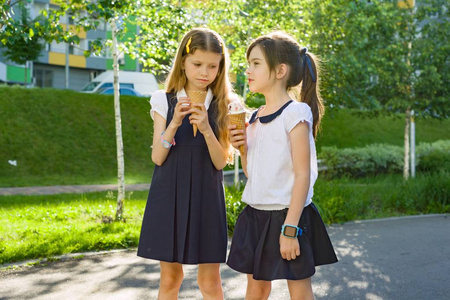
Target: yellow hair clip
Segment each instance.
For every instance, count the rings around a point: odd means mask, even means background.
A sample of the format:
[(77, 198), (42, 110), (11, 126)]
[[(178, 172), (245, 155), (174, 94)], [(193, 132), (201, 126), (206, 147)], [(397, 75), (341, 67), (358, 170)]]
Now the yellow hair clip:
[(192, 40), (192, 36), (191, 36), (186, 45), (186, 51), (189, 55), (190, 50), (189, 46), (190, 46)]

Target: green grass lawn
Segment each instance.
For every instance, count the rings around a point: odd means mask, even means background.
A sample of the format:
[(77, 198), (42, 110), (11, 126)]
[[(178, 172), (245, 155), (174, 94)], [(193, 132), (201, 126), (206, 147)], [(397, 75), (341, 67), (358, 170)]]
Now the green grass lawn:
[[(116, 145), (113, 97), (95, 94), (86, 94), (66, 90), (44, 89), (29, 89), (0, 86), (0, 187), (81, 184), (104, 184), (117, 182)], [(357, 116), (346, 110), (328, 110), (323, 121), (322, 131), (317, 140), (318, 152), (322, 146), (351, 147), (359, 147), (375, 143), (384, 143), (402, 146), (404, 119), (402, 115), (395, 117), (379, 116), (375, 118), (364, 118)], [(127, 184), (150, 182), (154, 165), (151, 161), (151, 137), (153, 124), (148, 112), (150, 107), (147, 99), (143, 98), (122, 96), (121, 107), (125, 160), (125, 179)], [(450, 120), (426, 120), (416, 119), (417, 143), (450, 139), (450, 131), (441, 129), (450, 127)], [(7, 160), (17, 160), (17, 166), (10, 165)]]
[[(0, 87), (0, 158), (0, 187), (15, 186), (29, 186), (67, 184), (93, 184), (116, 183), (117, 174), (114, 108), (112, 96), (86, 94), (63, 90), (10, 88)], [(151, 139), (152, 123), (149, 114), (149, 99), (123, 96), (121, 100), (121, 106), (125, 159), (126, 183), (150, 182), (153, 168), (151, 161)], [(8, 160), (17, 160), (17, 166), (8, 165)]]
[(141, 192), (127, 193), (127, 198), (125, 202), (124, 222), (113, 222), (116, 206), (115, 193), (91, 193), (82, 195), (70, 194), (39, 196), (6, 196), (0, 197), (0, 215), (2, 219), (0, 226), (2, 237), (0, 244), (0, 264), (13, 261), (19, 261), (32, 258), (49, 257), (65, 253), (88, 251), (96, 251), (109, 249), (133, 247), (137, 245), (142, 218), (146, 200), (147, 192)]
[[(115, 215), (116, 201), (116, 193), (109, 193), (68, 194), (41, 196), (0, 196), (0, 230), (2, 237), (0, 241), (0, 264), (35, 258), (47, 258), (61, 254), (112, 249), (137, 247), (142, 218), (148, 192), (128, 192), (125, 203), (124, 222), (111, 222)], [(324, 222), (329, 224), (355, 220), (430, 213), (450, 213), (449, 193), (450, 179), (447, 173), (430, 175), (419, 175), (416, 179), (404, 182), (401, 175), (389, 175), (359, 179), (318, 180), (315, 187), (314, 202), (321, 212)], [(232, 234), (237, 216), (245, 205), (241, 201), (242, 189), (227, 188), (226, 193), (228, 226), (230, 235)]]

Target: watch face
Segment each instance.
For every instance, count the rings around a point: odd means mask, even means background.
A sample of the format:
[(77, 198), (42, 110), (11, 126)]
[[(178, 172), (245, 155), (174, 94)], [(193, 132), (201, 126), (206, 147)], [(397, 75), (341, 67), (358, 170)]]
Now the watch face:
[(284, 229), (284, 234), (287, 236), (292, 237), (296, 237), (297, 233), (297, 229), (293, 227), (287, 226)]

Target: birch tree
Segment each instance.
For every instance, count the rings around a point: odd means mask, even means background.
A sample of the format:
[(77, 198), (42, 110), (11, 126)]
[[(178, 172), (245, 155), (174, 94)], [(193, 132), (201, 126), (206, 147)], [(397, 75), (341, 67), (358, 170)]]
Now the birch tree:
[(124, 158), (123, 139), (122, 134), (121, 115), (120, 104), (119, 81), (119, 69), (118, 58), (117, 33), (116, 18), (114, 18), (110, 21), (112, 33), (112, 46), (113, 66), (113, 70), (114, 103), (115, 121), (116, 135), (117, 158), (118, 172), (118, 192), (116, 214), (116, 220), (122, 219), (123, 215), (125, 195), (125, 179)]
[[(77, 30), (95, 30), (101, 21), (111, 25), (112, 36), (110, 40), (97, 39), (91, 43), (92, 52), (97, 53), (108, 47), (112, 48), (114, 81), (114, 103), (116, 136), (118, 192), (116, 213), (115, 220), (122, 220), (124, 212), (125, 190), (125, 176), (124, 153), (122, 133), (119, 85), (119, 73), (118, 55), (122, 51), (139, 60), (146, 68), (153, 67), (164, 72), (168, 57), (171, 53), (170, 48), (160, 47), (166, 43), (173, 46), (177, 44), (174, 33), (171, 29), (180, 29), (175, 26), (187, 26), (185, 9), (180, 6), (169, 1), (145, 0), (138, 2), (128, 0), (110, 1), (102, 0), (98, 1), (76, 0), (69, 1), (55, 0), (60, 6), (60, 10), (55, 14), (59, 15), (62, 11), (69, 12), (75, 18)], [(140, 30), (133, 38), (124, 40), (123, 36), (127, 29), (125, 22), (133, 22), (139, 26)], [(159, 22), (155, 27), (154, 16), (159, 16)], [(91, 55), (91, 51), (86, 51), (85, 56)]]

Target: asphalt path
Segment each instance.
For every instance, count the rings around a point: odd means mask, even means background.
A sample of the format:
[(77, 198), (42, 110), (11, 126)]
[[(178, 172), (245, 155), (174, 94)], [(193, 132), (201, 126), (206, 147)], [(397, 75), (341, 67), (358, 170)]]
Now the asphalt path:
[[(327, 227), (339, 259), (339, 263), (318, 267), (313, 279), (313, 288), (316, 299), (350, 300), (355, 299), (377, 300), (382, 299), (432, 300), (450, 299), (450, 214), (440, 214), (353, 222)], [(159, 272), (159, 262), (137, 257), (135, 250), (100, 253), (75, 254), (70, 257), (61, 257), (58, 261), (41, 263), (37, 265), (12, 267), (2, 266), (0, 270), (0, 299), (132, 299), (157, 299)], [(230, 269), (222, 264), (221, 269), (225, 299), (244, 299), (247, 277)], [(185, 278), (179, 295), (179, 299), (202, 299), (196, 283), (196, 266), (184, 266)], [(289, 299), (286, 281), (273, 281), (270, 299)]]

